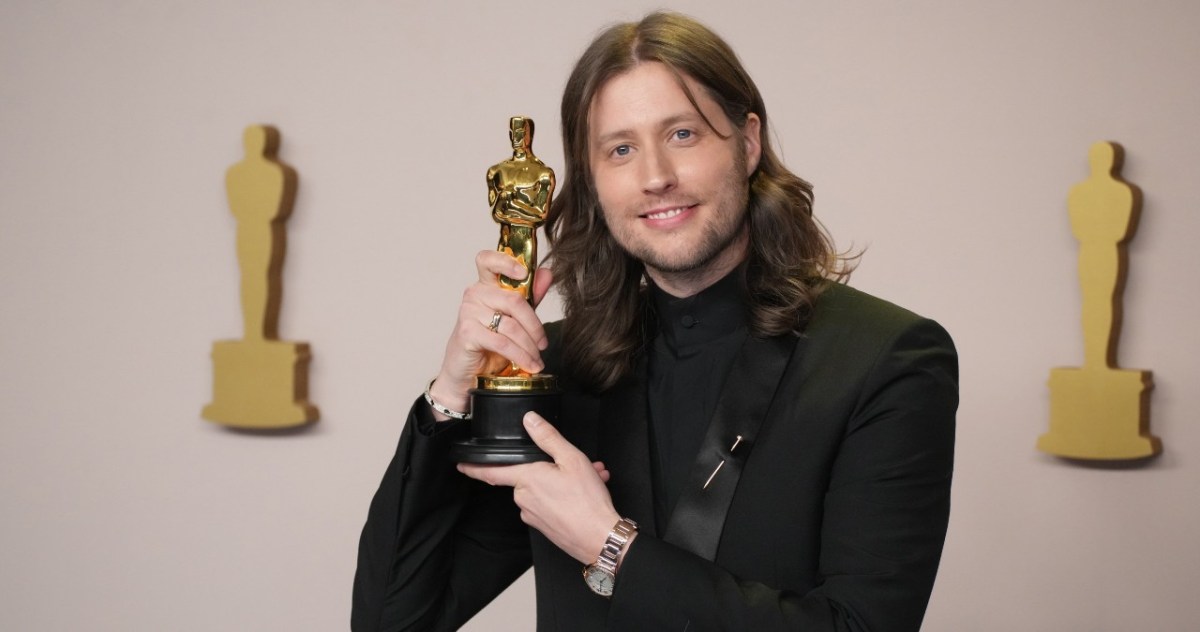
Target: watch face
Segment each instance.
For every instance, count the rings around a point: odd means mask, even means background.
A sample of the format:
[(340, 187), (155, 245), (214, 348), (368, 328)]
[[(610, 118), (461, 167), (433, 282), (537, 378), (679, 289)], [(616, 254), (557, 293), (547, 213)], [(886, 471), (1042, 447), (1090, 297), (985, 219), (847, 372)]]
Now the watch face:
[(602, 596), (611, 596), (614, 585), (614, 576), (607, 571), (595, 565), (585, 568), (584, 577), (587, 584), (594, 592)]

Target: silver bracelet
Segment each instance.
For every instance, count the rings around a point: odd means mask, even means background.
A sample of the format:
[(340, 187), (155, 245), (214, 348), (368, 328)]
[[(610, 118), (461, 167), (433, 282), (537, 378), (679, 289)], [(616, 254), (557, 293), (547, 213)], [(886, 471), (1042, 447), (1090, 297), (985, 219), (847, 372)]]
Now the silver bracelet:
[(428, 405), (436, 411), (453, 419), (460, 420), (468, 420), (473, 417), (469, 411), (465, 413), (452, 410), (442, 405), (434, 400), (431, 395), (430, 390), (436, 380), (436, 376), (428, 385), (424, 392), (424, 398)]

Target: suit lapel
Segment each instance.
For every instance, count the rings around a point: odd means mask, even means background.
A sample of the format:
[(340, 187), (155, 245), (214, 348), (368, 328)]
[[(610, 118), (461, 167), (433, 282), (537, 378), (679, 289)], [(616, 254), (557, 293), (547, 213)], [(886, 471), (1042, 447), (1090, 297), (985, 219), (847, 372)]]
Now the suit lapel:
[[(756, 438), (773, 400), (782, 375), (798, 338), (791, 336), (757, 338), (751, 335), (747, 337), (725, 382), (713, 416), (684, 488), (665, 528), (664, 540), (710, 560), (715, 560), (729, 507), (735, 493), (742, 469), (754, 446)], [(648, 475), (649, 459), (648, 454), (645, 458)], [(640, 401), (646, 401), (644, 391)]]

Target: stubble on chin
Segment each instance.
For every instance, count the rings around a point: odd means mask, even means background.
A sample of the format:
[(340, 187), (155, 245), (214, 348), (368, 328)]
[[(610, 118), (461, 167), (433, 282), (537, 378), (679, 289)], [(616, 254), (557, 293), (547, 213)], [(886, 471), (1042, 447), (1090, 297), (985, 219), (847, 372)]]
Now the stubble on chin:
[(678, 275), (700, 272), (716, 263), (734, 247), (738, 241), (746, 236), (748, 231), (747, 214), (743, 213), (735, 225), (708, 225), (700, 240), (685, 252), (656, 252), (650, 247), (645, 247), (643, 253), (631, 253), (648, 267), (659, 272)]

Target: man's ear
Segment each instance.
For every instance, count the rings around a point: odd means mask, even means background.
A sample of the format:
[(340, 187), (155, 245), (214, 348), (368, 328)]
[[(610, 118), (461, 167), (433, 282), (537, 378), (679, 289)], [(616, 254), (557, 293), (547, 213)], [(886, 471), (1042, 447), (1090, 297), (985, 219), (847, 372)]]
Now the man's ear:
[(758, 165), (761, 158), (762, 147), (761, 140), (761, 122), (757, 114), (752, 112), (747, 114), (746, 121), (741, 130), (746, 159), (747, 177), (754, 173)]

